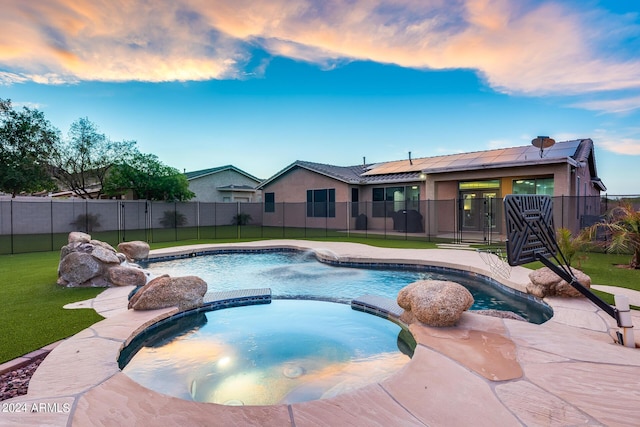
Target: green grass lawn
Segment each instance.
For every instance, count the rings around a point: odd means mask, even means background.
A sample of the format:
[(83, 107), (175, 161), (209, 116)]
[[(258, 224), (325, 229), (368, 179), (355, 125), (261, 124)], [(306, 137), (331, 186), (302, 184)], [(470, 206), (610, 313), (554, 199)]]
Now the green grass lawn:
[[(0, 255), (0, 316), (1, 333), (0, 338), (0, 363), (20, 356), (83, 330), (103, 318), (91, 309), (66, 310), (62, 308), (65, 304), (92, 298), (101, 292), (102, 288), (63, 288), (56, 285), (59, 251), (6, 255)], [(630, 256), (595, 253), (584, 253), (579, 263), (576, 258), (572, 264), (590, 275), (594, 284), (612, 285), (634, 289), (640, 291), (640, 270), (627, 270), (616, 265), (628, 263)], [(416, 240), (386, 238), (344, 237), (321, 236), (312, 239), (322, 241), (348, 241), (380, 247), (429, 249), (436, 247), (436, 243)], [(257, 239), (240, 239), (231, 238), (227, 240), (190, 240), (175, 242), (152, 243), (153, 249), (180, 245), (248, 241)], [(597, 292), (606, 302), (613, 303), (613, 297), (608, 294)], [(533, 263), (525, 266), (531, 268), (538, 268), (543, 266), (539, 263)]]
[(0, 348), (0, 363), (4, 362), (81, 331), (102, 318), (93, 309), (69, 310), (61, 308), (68, 303), (93, 298), (103, 290), (94, 288), (81, 289), (65, 288), (56, 285), (59, 252), (41, 252), (35, 253), (0, 256), (0, 323), (1, 327)]

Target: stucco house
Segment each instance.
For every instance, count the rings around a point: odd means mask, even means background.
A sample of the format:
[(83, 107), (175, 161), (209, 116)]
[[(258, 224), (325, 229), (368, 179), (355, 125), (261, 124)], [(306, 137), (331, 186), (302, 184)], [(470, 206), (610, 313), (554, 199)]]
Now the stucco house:
[[(257, 186), (263, 191), (264, 225), (302, 227), (322, 227), (351, 230), (390, 230), (438, 235), (463, 232), (484, 234), (494, 232), (503, 235), (502, 198), (508, 194), (544, 194), (563, 199), (562, 210), (554, 213), (555, 225), (576, 229), (585, 215), (599, 215), (599, 194), (607, 190), (597, 174), (593, 140), (589, 139), (579, 139), (557, 143), (543, 150), (531, 145), (458, 154), (411, 159), (410, 153), (407, 159), (380, 163), (349, 166), (339, 166), (302, 161), (292, 163)], [(300, 211), (283, 213), (283, 209)]]
[(245, 203), (262, 201), (261, 191), (256, 188), (261, 181), (260, 179), (232, 165), (227, 165), (218, 167), (190, 172), (185, 172), (189, 185), (189, 189), (196, 194), (192, 201), (209, 202), (241, 202)]

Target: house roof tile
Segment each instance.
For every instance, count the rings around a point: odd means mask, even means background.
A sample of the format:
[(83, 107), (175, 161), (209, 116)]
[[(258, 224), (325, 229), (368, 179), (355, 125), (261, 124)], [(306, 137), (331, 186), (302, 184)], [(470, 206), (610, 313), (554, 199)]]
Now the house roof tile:
[(262, 180), (232, 165), (226, 165), (222, 166), (206, 169), (189, 172), (185, 172), (184, 174), (187, 178), (187, 180), (191, 180), (199, 178), (224, 171), (228, 170), (232, 170), (247, 177), (258, 183)]

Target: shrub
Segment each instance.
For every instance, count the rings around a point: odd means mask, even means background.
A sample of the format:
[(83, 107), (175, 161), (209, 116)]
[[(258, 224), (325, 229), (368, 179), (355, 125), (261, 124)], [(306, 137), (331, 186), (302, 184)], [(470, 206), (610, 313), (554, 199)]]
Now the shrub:
[(626, 253), (630, 253), (632, 256), (628, 266), (633, 269), (640, 269), (640, 210), (636, 210), (631, 202), (625, 201), (608, 212), (606, 222), (596, 224), (586, 229), (585, 233), (593, 241), (598, 234), (604, 232), (606, 237), (605, 242), (595, 242), (605, 248), (607, 252)]
[(235, 225), (241, 226), (249, 224), (252, 219), (251, 215), (246, 213), (241, 212), (234, 216), (232, 220), (232, 224)]
[(88, 213), (89, 214), (81, 214), (77, 216), (75, 220), (70, 223), (75, 229), (74, 231), (81, 231), (89, 233), (97, 229), (101, 226), (99, 219), (100, 215)]
[[(577, 253), (583, 249), (588, 243), (583, 234), (579, 234), (578, 236), (573, 236), (570, 230), (566, 228), (559, 228), (556, 232), (558, 246), (566, 261), (567, 266), (571, 266), (573, 260)], [(581, 256), (577, 258), (578, 262), (578, 268), (580, 268), (580, 263), (586, 256)]]
[(186, 216), (182, 213), (175, 210), (168, 210), (163, 212), (163, 217), (159, 221), (162, 226), (166, 228), (173, 228), (186, 225), (188, 221), (187, 220)]

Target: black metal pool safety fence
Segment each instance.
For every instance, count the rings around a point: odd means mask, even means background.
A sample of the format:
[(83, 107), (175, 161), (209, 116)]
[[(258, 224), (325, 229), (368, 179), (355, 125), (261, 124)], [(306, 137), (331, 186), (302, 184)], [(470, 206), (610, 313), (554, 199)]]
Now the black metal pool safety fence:
[[(9, 254), (57, 250), (66, 244), (68, 233), (72, 231), (83, 231), (91, 234), (93, 238), (115, 245), (122, 241), (141, 240), (152, 243), (201, 239), (212, 240), (323, 238), (339, 239), (353, 237), (477, 243), (486, 244), (503, 243), (506, 234), (502, 199), (491, 198), (406, 201), (360, 202), (253, 203), (235, 202), (154, 202), (143, 200), (116, 200), (54, 199), (53, 198), (0, 198), (0, 254)], [(567, 228), (575, 232), (600, 220), (608, 210), (625, 200), (633, 202), (636, 209), (640, 209), (640, 196), (572, 197), (553, 197), (554, 220), (557, 227)]]

